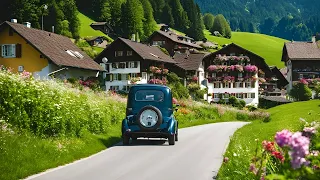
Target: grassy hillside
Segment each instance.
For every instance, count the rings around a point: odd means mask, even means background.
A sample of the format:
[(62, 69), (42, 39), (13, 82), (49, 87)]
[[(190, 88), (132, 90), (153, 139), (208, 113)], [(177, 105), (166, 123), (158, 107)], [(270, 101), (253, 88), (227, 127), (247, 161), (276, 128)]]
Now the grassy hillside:
[(94, 22), (96, 22), (83, 14), (79, 12), (78, 17), (80, 21), (81, 24), (80, 29), (80, 35), (81, 37), (96, 36), (104, 36), (111, 40), (112, 39), (100, 31), (95, 30), (90, 27), (90, 24)]
[(281, 63), (282, 50), (284, 43), (284, 42), (288, 41), (280, 38), (278, 38), (262, 34), (251, 33), (243, 32), (233, 32), (232, 34), (232, 38), (230, 39), (223, 38), (214, 36), (212, 36), (210, 32), (206, 30), (205, 33), (206, 38), (210, 41), (216, 42), (220, 45), (234, 43), (243, 47), (259, 55), (265, 59), (268, 65), (275, 65), (280, 68), (284, 67), (284, 65), (282, 61)]
[(259, 121), (255, 121), (245, 126), (237, 131), (234, 135), (231, 140), (228, 148), (224, 156), (229, 158), (229, 163), (224, 163), (219, 172), (219, 179), (246, 179), (250, 180), (255, 178), (248, 172), (250, 160), (253, 156), (257, 144), (255, 139), (258, 139), (258, 142), (262, 142), (264, 140), (273, 140), (275, 133), (283, 129), (287, 129), (291, 131), (296, 131), (301, 130), (302, 124), (299, 119), (302, 118), (306, 119), (309, 122), (314, 121), (320, 119), (320, 100), (314, 100), (310, 101), (302, 102), (297, 102), (279, 106), (269, 109), (268, 111), (271, 115), (271, 121), (267, 123)]

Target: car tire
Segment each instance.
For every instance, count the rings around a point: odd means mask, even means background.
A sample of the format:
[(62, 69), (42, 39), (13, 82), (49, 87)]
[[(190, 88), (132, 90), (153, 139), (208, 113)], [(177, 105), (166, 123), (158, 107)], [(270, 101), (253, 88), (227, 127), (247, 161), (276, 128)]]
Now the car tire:
[(176, 131), (175, 137), (175, 141), (178, 141), (178, 128)]
[(171, 135), (168, 137), (168, 141), (169, 145), (175, 145), (175, 135)]
[(138, 140), (137, 139), (137, 137), (132, 137), (131, 139), (134, 141)]
[(123, 145), (129, 145), (130, 137), (124, 134), (122, 135)]
[[(137, 116), (137, 119), (136, 120), (138, 124), (141, 129), (142, 130), (147, 131), (154, 130), (159, 127), (162, 123), (162, 114), (160, 110), (156, 107), (149, 105), (144, 107), (139, 111), (139, 112)], [(151, 110), (155, 111), (158, 117), (158, 119), (157, 123), (153, 126), (149, 128), (142, 125), (140, 121), (141, 114), (146, 110), (148, 109), (152, 109)]]

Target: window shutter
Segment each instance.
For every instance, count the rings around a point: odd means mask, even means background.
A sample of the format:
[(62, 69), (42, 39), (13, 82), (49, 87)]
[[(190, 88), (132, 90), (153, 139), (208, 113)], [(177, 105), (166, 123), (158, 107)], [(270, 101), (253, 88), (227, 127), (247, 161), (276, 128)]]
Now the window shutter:
[(15, 51), (16, 57), (17, 58), (21, 58), (21, 49), (22, 51), (21, 46), (22, 48), (21, 44), (16, 44), (15, 47), (16, 45), (15, 49), (16, 53)]
[(106, 81), (110, 81), (110, 79), (111, 75), (109, 74), (107, 74), (106, 77)]
[(122, 79), (122, 75), (120, 74), (118, 74), (118, 80), (121, 81)]
[(4, 57), (1, 55), (3, 54), (2, 51), (2, 45), (0, 45), (0, 57)]
[(138, 62), (135, 61), (134, 64), (134, 68), (137, 68), (138, 66)]

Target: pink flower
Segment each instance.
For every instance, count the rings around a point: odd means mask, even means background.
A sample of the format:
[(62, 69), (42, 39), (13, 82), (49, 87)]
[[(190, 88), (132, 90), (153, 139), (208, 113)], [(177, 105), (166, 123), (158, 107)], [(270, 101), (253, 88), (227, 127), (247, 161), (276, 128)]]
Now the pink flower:
[(305, 85), (308, 85), (308, 83), (305, 79), (301, 78), (303, 79), (300, 79), (299, 83), (301, 83)]
[(291, 141), (292, 133), (289, 131), (285, 129), (285, 130), (280, 131), (282, 132), (277, 132), (275, 136), (275, 140), (280, 147), (288, 146)]
[(306, 127), (302, 130), (306, 133), (315, 134), (317, 132), (315, 128), (313, 127)]
[(229, 159), (228, 157), (224, 157), (223, 162), (226, 163), (230, 160)]
[(217, 66), (213, 65), (211, 65), (206, 69), (210, 72), (213, 72), (217, 70)]

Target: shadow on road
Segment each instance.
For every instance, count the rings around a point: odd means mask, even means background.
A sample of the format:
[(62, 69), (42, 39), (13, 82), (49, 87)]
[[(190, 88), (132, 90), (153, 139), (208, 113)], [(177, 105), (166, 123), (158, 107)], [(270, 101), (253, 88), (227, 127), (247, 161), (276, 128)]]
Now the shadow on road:
[[(129, 145), (127, 146), (165, 146), (169, 144), (166, 143), (166, 139), (150, 139), (142, 138), (144, 139), (131, 140)], [(127, 147), (123, 145), (121, 141), (120, 143), (115, 144), (112, 146), (122, 146)]]

